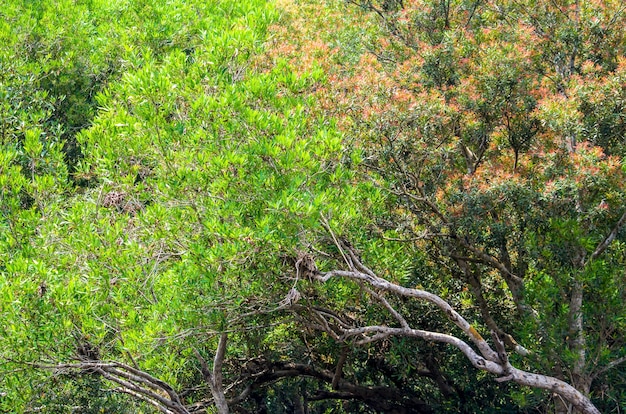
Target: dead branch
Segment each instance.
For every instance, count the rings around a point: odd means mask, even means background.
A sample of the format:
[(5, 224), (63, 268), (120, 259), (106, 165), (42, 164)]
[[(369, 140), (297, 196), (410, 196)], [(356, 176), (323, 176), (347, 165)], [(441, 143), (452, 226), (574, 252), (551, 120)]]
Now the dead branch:
[[(471, 345), (456, 336), (410, 328), (404, 325), (402, 316), (395, 310), (389, 312), (404, 326), (397, 328), (378, 325), (353, 328), (334, 328), (343, 330), (342, 339), (355, 338), (355, 344), (365, 344), (392, 336), (416, 337), (430, 341), (450, 344), (459, 349), (475, 367), (499, 376), (498, 381), (513, 381), (522, 385), (549, 390), (562, 397), (583, 413), (599, 414), (598, 410), (586, 396), (572, 386), (558, 379), (545, 375), (532, 373), (515, 368), (510, 363), (502, 342), (494, 331), (493, 335), (496, 351), (492, 348), (473, 326), (451, 307), (447, 302), (437, 295), (423, 290), (403, 287), (379, 277), (370, 269), (363, 265), (352, 247), (343, 245), (344, 250), (350, 258), (350, 270), (335, 270), (316, 274), (315, 279), (321, 282), (326, 282), (332, 278), (345, 278), (364, 283), (381, 292), (388, 292), (401, 296), (427, 301), (438, 307), (450, 322), (455, 324), (470, 339), (470, 343), (478, 349), (478, 354)], [(391, 306), (385, 299), (382, 304), (389, 310)], [(382, 296), (375, 294), (376, 299), (381, 300)]]

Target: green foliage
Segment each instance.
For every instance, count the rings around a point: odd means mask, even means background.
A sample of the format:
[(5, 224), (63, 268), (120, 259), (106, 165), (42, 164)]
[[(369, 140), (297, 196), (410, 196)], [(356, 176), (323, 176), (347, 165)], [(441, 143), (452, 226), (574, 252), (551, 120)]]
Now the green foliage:
[[(239, 2), (178, 2), (165, 4), (92, 2), (75, 6), (44, 2), (20, 15), (21, 6), (15, 3), (15, 17), (24, 19), (10, 29), (26, 31), (30, 20), (36, 28), (20, 37), (14, 33), (5, 34), (10, 39), (34, 44), (30, 55), (8, 60), (19, 66), (13, 79), (7, 77), (3, 117), (2, 176), (2, 246), (0, 253), (2, 344), (0, 355), (3, 374), (0, 384), (2, 410), (40, 409), (63, 412), (79, 405), (82, 412), (136, 412), (128, 398), (119, 397), (102, 378), (42, 371), (25, 364), (74, 360), (85, 346), (95, 349), (101, 359), (128, 360), (178, 389), (192, 389), (198, 385), (192, 348), (213, 352), (212, 332), (268, 321), (242, 319), (241, 314), (272, 309), (283, 298), (291, 282), (279, 279), (288, 257), (307, 246), (308, 235), (317, 229), (321, 212), (353, 221), (358, 187), (347, 185), (355, 176), (341, 161), (349, 155), (332, 120), (312, 116), (309, 109), (315, 103), (301, 92), (325, 81), (320, 69), (298, 74), (287, 62), (278, 62), (270, 71), (258, 70), (252, 63), (262, 49), (267, 27), (278, 19), (278, 12), (262, 1)], [(256, 352), (258, 340), (244, 336), (231, 339), (231, 352)], [(17, 71), (36, 66), (34, 78), (24, 82)], [(205, 398), (207, 389), (190, 393), (188, 398)], [(81, 157), (67, 151), (69, 145), (80, 149)], [(268, 330), (277, 341), (287, 334)], [(271, 345), (279, 354), (288, 346)], [(83, 188), (72, 187), (70, 177)], [(47, 391), (55, 383), (56, 392)]]
[[(518, 362), (529, 369), (560, 377), (592, 395), (599, 407), (616, 409), (623, 383), (616, 373), (610, 386), (600, 384), (603, 363), (622, 373), (621, 361), (623, 342), (612, 334), (620, 329), (624, 313), (616, 298), (622, 297), (624, 218), (623, 121), (623, 75), (624, 58), (623, 15), (617, 2), (590, 2), (583, 5), (572, 1), (484, 2), (452, 1), (387, 2), (383, 1), (354, 1), (380, 24), (380, 33), (363, 39), (377, 59), (361, 59), (362, 72), (340, 83), (339, 89), (361, 88), (350, 98), (350, 131), (363, 141), (365, 169), (371, 179), (389, 191), (387, 213), (382, 216), (372, 213), (379, 236), (406, 242), (405, 256), (416, 257), (414, 272), (430, 282), (428, 286), (491, 329), (509, 333), (536, 355)], [(547, 406), (548, 396), (514, 391), (513, 400), (526, 410)], [(447, 361), (444, 366), (460, 384), (466, 372)], [(582, 297), (582, 327), (578, 328), (576, 297)], [(414, 318), (412, 326), (428, 326), (432, 319)], [(513, 403), (511, 399), (488, 398), (495, 405)], [(374, 263), (386, 263), (384, 249)], [(470, 399), (458, 392), (447, 398)], [(597, 53), (599, 43), (606, 51)]]
[[(0, 12), (0, 320), (0, 412), (154, 412), (154, 408), (118, 391), (115, 384), (90, 371), (41, 369), (42, 365), (91, 359), (124, 361), (170, 384), (190, 404), (210, 397), (193, 350), (212, 356), (219, 332), (230, 332), (224, 377), (235, 384), (231, 397), (253, 377), (250, 363), (305, 363), (317, 372), (333, 372), (343, 351), (349, 355), (342, 374), (347, 382), (401, 392), (397, 404), (419, 399), (440, 412), (532, 411), (549, 405), (549, 396), (509, 384), (498, 385), (446, 347), (395, 337), (364, 347), (338, 342), (315, 329), (308, 310), (321, 308), (357, 326), (397, 322), (357, 284), (338, 280), (319, 286), (293, 268), (301, 254), (316, 252), (321, 271), (345, 264), (334, 237), (352, 241), (366, 264), (391, 281), (436, 292), (462, 312), (481, 332), (498, 327), (534, 353), (530, 358), (510, 356), (520, 367), (565, 378), (581, 357), (572, 340), (572, 285), (584, 287), (584, 331), (591, 396), (602, 410), (614, 410), (624, 399), (623, 366), (602, 370), (624, 355), (624, 228), (618, 230), (607, 249), (595, 254), (622, 215), (626, 199), (623, 156), (624, 40), (613, 3), (504, 2), (497, 7), (473, 1), (356, 1), (362, 11), (340, 9), (338, 4), (299, 4), (302, 17), (263, 1), (7, 1)], [(302, 397), (337, 391), (322, 376), (292, 377), (257, 388), (241, 405), (250, 411), (295, 412)], [(445, 333), (455, 328), (423, 303), (387, 298), (416, 328)], [(373, 402), (310, 401), (311, 412), (370, 412)], [(298, 306), (287, 312), (281, 304), (292, 287), (302, 295)], [(327, 220), (334, 233), (329, 236), (319, 223)]]

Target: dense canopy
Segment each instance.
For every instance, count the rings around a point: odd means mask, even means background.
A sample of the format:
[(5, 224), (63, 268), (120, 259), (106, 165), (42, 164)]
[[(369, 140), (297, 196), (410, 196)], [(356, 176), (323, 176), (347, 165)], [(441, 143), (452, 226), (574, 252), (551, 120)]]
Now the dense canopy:
[(626, 411), (626, 9), (622, 1), (536, 0), (167, 0), (6, 0), (0, 12), (0, 412), (6, 413), (417, 413), (500, 412), (593, 413)]

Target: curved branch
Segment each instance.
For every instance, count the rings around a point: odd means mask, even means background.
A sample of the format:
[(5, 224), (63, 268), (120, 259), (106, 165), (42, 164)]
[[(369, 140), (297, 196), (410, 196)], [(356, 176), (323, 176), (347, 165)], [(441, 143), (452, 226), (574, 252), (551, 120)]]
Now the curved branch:
[(115, 392), (131, 395), (132, 397), (150, 404), (154, 406), (161, 412), (165, 414), (171, 414), (175, 413), (175, 412), (160, 404), (156, 401), (146, 397), (140, 393), (131, 390), (123, 387), (120, 387), (113, 390)]
[(114, 391), (131, 395), (153, 405), (163, 412), (170, 414), (189, 414), (189, 412), (180, 399), (178, 395), (171, 386), (163, 381), (135, 368), (119, 362), (84, 361), (76, 363), (46, 364), (33, 363), (29, 365), (42, 369), (60, 371), (73, 370), (100, 375), (112, 383), (116, 384), (120, 387), (114, 389)]
[(368, 288), (365, 287), (366, 292), (367, 292), (372, 296), (379, 300), (383, 305), (394, 317), (400, 324), (404, 329), (410, 329), (409, 325), (405, 318), (398, 312), (394, 309), (392, 305), (381, 295)]
[(363, 281), (378, 289), (388, 291), (399, 295), (427, 301), (433, 303), (443, 311), (449, 320), (466, 333), (485, 359), (496, 362), (500, 361), (497, 355), (474, 328), (444, 300), (435, 294), (422, 290), (410, 288), (406, 288), (389, 282), (379, 277), (366, 274), (356, 271), (333, 270), (333, 271), (316, 275), (316, 279), (320, 281), (325, 282), (334, 277), (345, 277), (350, 279)]
[(334, 277), (340, 277), (366, 283), (378, 290), (391, 292), (399, 296), (409, 297), (430, 302), (442, 310), (446, 317), (465, 333), (483, 356), (478, 355), (468, 343), (454, 336), (440, 333), (402, 327), (394, 328), (383, 326), (371, 326), (344, 330), (344, 336), (370, 335), (356, 343), (365, 343), (391, 336), (410, 336), (417, 337), (431, 341), (446, 343), (457, 347), (469, 360), (477, 368), (498, 375), (504, 375), (497, 381), (506, 381), (510, 380), (522, 385), (549, 390), (559, 395), (582, 412), (590, 414), (601, 414), (586, 396), (569, 384), (549, 376), (527, 372), (511, 366), (502, 343), (497, 334), (493, 333), (496, 346), (495, 352), (472, 325), (453, 309), (451, 305), (437, 295), (423, 290), (403, 287), (376, 276), (373, 272), (362, 264), (352, 248), (348, 248), (355, 270), (334, 270), (324, 273), (317, 273), (314, 278), (324, 283)]
[(346, 332), (344, 336), (351, 336), (375, 333), (374, 335), (355, 343), (359, 345), (372, 342), (380, 338), (394, 336), (422, 338), (428, 341), (445, 343), (454, 346), (460, 350), (476, 368), (488, 371), (497, 375), (501, 375), (505, 373), (502, 363), (493, 361), (487, 360), (476, 353), (472, 347), (464, 341), (454, 336), (430, 331), (408, 328), (395, 328), (383, 326), (368, 326), (366, 327), (352, 329)]
[[(232, 405), (241, 402), (256, 389), (283, 379), (299, 377), (310, 377), (329, 385), (336, 381), (333, 393), (321, 390), (309, 397), (309, 400), (336, 398), (357, 400), (381, 411), (391, 412), (393, 408), (404, 407), (410, 407), (416, 413), (432, 413), (430, 406), (423, 401), (394, 387), (382, 386), (367, 386), (353, 383), (343, 378), (336, 378), (336, 373), (329, 370), (317, 368), (311, 365), (292, 362), (285, 362), (281, 361), (273, 362), (266, 361), (259, 369), (259, 375), (252, 374), (253, 381), (238, 396), (228, 401)], [(315, 396), (325, 396), (322, 398), (315, 398)]]

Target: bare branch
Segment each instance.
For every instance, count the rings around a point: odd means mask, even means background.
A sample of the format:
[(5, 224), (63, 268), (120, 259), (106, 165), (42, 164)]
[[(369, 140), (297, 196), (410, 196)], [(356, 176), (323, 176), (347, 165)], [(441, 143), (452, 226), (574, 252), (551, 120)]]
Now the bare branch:
[(131, 390), (123, 387), (118, 387), (113, 390), (114, 392), (123, 393), (127, 394), (133, 397), (155, 406), (158, 410), (166, 414), (173, 414), (174, 412), (170, 410), (166, 407), (151, 399), (146, 397), (140, 393)]
[(223, 386), (222, 368), (227, 344), (227, 339), (228, 337), (226, 333), (222, 333), (219, 340), (218, 345), (217, 351), (214, 358), (213, 372), (213, 376), (215, 383), (216, 387), (222, 388)]
[(383, 295), (380, 295), (372, 290), (364, 286), (365, 291), (380, 301), (383, 305), (393, 316), (400, 324), (403, 328), (408, 329), (410, 328), (409, 324), (399, 312), (395, 310)]
[(499, 338), (497, 332), (492, 330), (491, 335), (498, 354), (500, 358), (502, 367), (504, 368), (504, 376), (496, 379), (497, 382), (502, 382), (507, 381), (515, 379), (514, 378), (511, 373), (511, 366), (509, 362), (508, 356), (505, 349), (504, 342)]
[(189, 412), (181, 401), (178, 395), (170, 385), (138, 369), (118, 362), (85, 361), (77, 363), (46, 364), (36, 363), (27, 363), (27, 364), (41, 369), (52, 370), (59, 372), (74, 370), (99, 374), (104, 378), (119, 386), (115, 391), (122, 392), (139, 398), (153, 405), (163, 412), (170, 414), (189, 414)]
[(335, 312), (331, 310), (315, 306), (311, 307), (306, 307), (302, 306), (302, 307), (297, 306), (294, 308), (299, 308), (308, 312), (312, 311), (321, 318), (325, 316), (329, 317), (334, 320), (341, 326), (345, 328), (350, 328), (351, 326), (349, 323), (342, 319), (340, 315)]
[(609, 246), (616, 237), (618, 233), (621, 228), (626, 222), (626, 211), (625, 211), (612, 230), (602, 242), (597, 246), (595, 250), (590, 257), (588, 261), (593, 261), (603, 253)]
[(316, 278), (323, 282), (333, 277), (344, 277), (356, 280), (361, 280), (366, 282), (378, 289), (392, 292), (402, 296), (411, 297), (433, 303), (438, 307), (446, 314), (447, 318), (469, 336), (474, 345), (478, 348), (485, 359), (492, 361), (499, 361), (497, 354), (489, 346), (475, 329), (443, 299), (436, 295), (426, 291), (417, 289), (403, 287), (389, 282), (384, 279), (359, 272), (351, 271), (333, 270), (333, 271), (321, 274)]
[[(376, 276), (373, 272), (362, 264), (352, 248), (346, 249), (356, 270), (334, 270), (316, 275), (314, 278), (324, 283), (334, 277), (341, 277), (368, 284), (374, 288), (382, 291), (391, 292), (400, 296), (409, 297), (430, 302), (443, 311), (447, 318), (465, 333), (480, 352), (481, 356), (466, 342), (454, 336), (440, 333), (409, 328), (401, 322), (405, 319), (385, 300), (381, 302), (404, 327), (396, 328), (384, 326), (370, 326), (343, 330), (343, 339), (348, 337), (365, 336), (355, 344), (364, 344), (392, 336), (416, 337), (435, 342), (447, 343), (454, 346), (460, 350), (476, 368), (501, 376), (496, 381), (513, 381), (519, 384), (552, 391), (566, 400), (583, 413), (594, 414), (599, 414), (598, 410), (586, 396), (572, 386), (560, 380), (549, 376), (527, 372), (511, 366), (503, 343), (493, 330), (492, 334), (496, 352), (491, 347), (473, 327), (443, 299), (437, 295), (423, 290), (403, 287)], [(380, 300), (383, 296), (374, 293), (375, 297)]]
[[(147, 384), (151, 384), (154, 389), (158, 389), (168, 394), (171, 400), (180, 405), (183, 405), (179, 397), (172, 387), (168, 384), (161, 380), (152, 376), (147, 373), (125, 364), (120, 363), (116, 363), (117, 367), (121, 368), (138, 377)], [(107, 371), (119, 371), (114, 368), (112, 368)]]
[(393, 336), (402, 337), (412, 337), (424, 339), (429, 341), (445, 343), (453, 346), (459, 349), (470, 361), (476, 368), (484, 370), (499, 375), (505, 373), (499, 361), (493, 361), (487, 360), (475, 352), (473, 348), (464, 341), (454, 336), (435, 332), (409, 328), (410, 329), (388, 327), (384, 326), (367, 326), (346, 331), (346, 336), (352, 336), (375, 333), (376, 334), (363, 340), (355, 342), (359, 345), (372, 342), (376, 340)]
[(349, 348), (344, 344), (342, 347), (340, 357), (337, 363), (334, 375), (332, 380), (331, 387), (333, 389), (337, 389), (340, 380), (341, 380), (343, 373), (343, 368), (347, 359)]
[(161, 405), (166, 407), (175, 414), (189, 414), (188, 410), (182, 405), (168, 399), (155, 392), (142, 387), (134, 383), (130, 380), (123, 379), (114, 375), (97, 367), (96, 371), (108, 380), (136, 393), (143, 395), (146, 399), (150, 399)]
[(622, 357), (612, 361), (605, 366), (601, 369), (596, 372), (592, 377), (592, 381), (596, 379), (598, 377), (616, 366), (626, 362), (626, 356), (625, 356), (623, 357)]
[(344, 252), (342, 246), (339, 242), (331, 228), (329, 223), (325, 216), (321, 213), (320, 212), (322, 220), (322, 226), (326, 229), (324, 230), (328, 231), (332, 238), (335, 244), (349, 268), (352, 268), (352, 263), (349, 261)]

